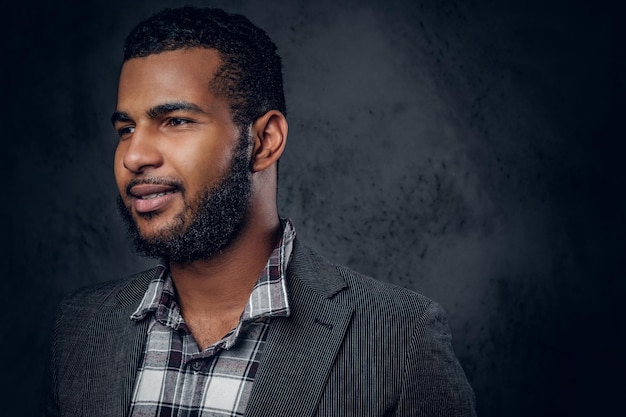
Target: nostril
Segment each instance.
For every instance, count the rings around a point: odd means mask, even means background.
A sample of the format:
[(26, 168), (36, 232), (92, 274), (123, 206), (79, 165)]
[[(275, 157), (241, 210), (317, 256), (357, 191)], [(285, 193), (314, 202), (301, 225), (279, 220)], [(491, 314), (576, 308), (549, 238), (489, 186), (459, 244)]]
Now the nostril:
[(123, 165), (128, 170), (135, 173), (139, 173), (150, 167), (157, 167), (161, 165), (163, 161), (161, 153), (158, 148), (154, 143), (144, 138), (139, 137), (135, 134), (128, 142), (125, 149), (123, 151)]

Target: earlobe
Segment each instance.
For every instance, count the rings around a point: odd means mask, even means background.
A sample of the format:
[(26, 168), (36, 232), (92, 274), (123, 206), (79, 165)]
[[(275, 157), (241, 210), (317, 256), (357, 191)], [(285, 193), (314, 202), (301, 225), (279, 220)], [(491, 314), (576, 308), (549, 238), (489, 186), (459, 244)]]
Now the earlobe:
[(252, 131), (254, 143), (252, 167), (254, 172), (258, 172), (263, 171), (278, 161), (283, 151), (286, 144), (288, 129), (288, 124), (286, 118), (280, 111), (272, 110), (267, 113), (256, 120), (252, 127)]

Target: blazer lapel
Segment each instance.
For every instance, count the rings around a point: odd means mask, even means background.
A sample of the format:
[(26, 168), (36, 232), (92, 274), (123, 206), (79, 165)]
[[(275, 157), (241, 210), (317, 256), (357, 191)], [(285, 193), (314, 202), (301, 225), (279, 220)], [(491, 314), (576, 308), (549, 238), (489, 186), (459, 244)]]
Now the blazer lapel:
[(147, 320), (137, 322), (129, 320), (131, 315), (137, 307), (154, 272), (148, 270), (117, 294), (117, 303), (107, 311), (103, 311), (91, 324), (88, 343), (93, 349), (87, 361), (86, 371), (86, 386), (85, 395), (82, 407), (83, 415), (95, 415), (103, 417), (118, 417), (127, 415), (131, 400), (135, 378), (142, 355), (147, 332)]
[(316, 410), (324, 389), (325, 383), (352, 316), (353, 307), (333, 301), (332, 297), (346, 286), (345, 282), (334, 268), (305, 248), (300, 247), (296, 239), (292, 260), (289, 266), (287, 282), (291, 313), (290, 317), (272, 319), (262, 362), (256, 377), (246, 412), (248, 417), (312, 416)]

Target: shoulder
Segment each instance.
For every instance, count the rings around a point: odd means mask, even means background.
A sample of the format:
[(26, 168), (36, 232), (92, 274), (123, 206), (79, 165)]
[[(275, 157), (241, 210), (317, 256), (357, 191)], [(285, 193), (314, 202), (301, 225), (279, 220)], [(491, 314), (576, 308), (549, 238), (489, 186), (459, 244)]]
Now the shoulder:
[[(372, 380), (384, 381), (390, 395), (387, 399), (398, 415), (451, 416), (475, 416), (475, 403), (473, 391), (453, 350), (451, 336), (445, 311), (438, 303), (414, 291), (395, 285), (376, 280), (348, 268), (330, 263), (309, 248), (300, 248), (299, 254), (305, 253), (310, 272), (301, 276), (315, 282), (315, 288), (341, 288), (332, 294), (329, 301), (342, 304), (352, 309), (351, 323), (344, 338), (344, 348), (339, 351), (338, 362), (344, 364), (336, 370), (332, 377), (336, 382), (335, 386), (341, 385), (346, 378), (341, 372), (344, 367), (361, 369)], [(324, 287), (323, 282), (332, 282)]]
[(410, 316), (414, 319), (423, 316), (429, 309), (441, 310), (440, 306), (435, 302), (427, 297), (412, 290), (396, 285), (384, 282), (365, 275), (346, 267), (332, 263), (312, 249), (304, 244), (296, 241), (290, 269), (295, 279), (302, 281), (314, 292), (318, 292), (338, 303), (348, 304), (362, 311), (385, 316), (406, 317)]
[(425, 296), (407, 288), (384, 282), (362, 274), (343, 266), (335, 265), (333, 266), (344, 279), (350, 292), (358, 299), (364, 302), (374, 302), (394, 308), (400, 309), (405, 311), (410, 310), (423, 311), (433, 304), (432, 300)]
[(76, 322), (88, 320), (93, 314), (113, 309), (122, 304), (127, 303), (139, 302), (151, 278), (154, 274), (156, 267), (148, 270), (119, 279), (104, 282), (79, 288), (66, 296), (61, 301), (57, 310), (57, 322), (70, 320)]

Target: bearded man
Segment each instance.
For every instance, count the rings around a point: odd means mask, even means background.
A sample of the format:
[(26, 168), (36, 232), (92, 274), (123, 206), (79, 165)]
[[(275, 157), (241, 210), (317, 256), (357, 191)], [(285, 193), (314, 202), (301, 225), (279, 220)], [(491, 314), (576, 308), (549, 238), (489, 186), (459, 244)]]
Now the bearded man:
[(45, 414), (51, 416), (464, 416), (474, 415), (473, 393), (452, 350), (445, 315), (439, 305), (411, 291), (372, 280), (350, 270), (330, 264), (298, 240), (293, 222), (279, 216), (276, 201), (277, 165), (285, 147), (288, 130), (280, 58), (270, 37), (246, 18), (217, 9), (183, 8), (165, 10), (140, 23), (126, 38), (116, 109), (111, 119), (119, 137), (114, 167), (119, 194), (119, 207), (139, 252), (160, 259), (158, 266), (143, 273), (76, 292), (61, 304), (56, 325)]

